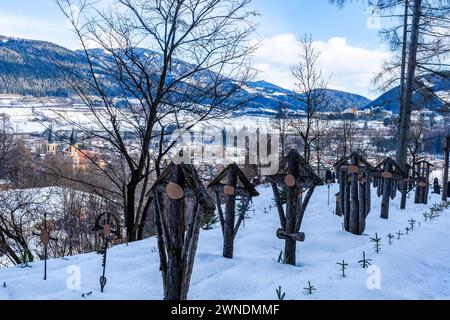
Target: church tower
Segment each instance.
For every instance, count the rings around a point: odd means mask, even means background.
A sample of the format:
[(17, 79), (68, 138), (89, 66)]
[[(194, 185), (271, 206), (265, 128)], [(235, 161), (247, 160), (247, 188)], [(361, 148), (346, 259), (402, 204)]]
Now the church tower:
[(46, 154), (51, 155), (56, 155), (56, 145), (53, 133), (53, 128), (54, 127), (50, 126), (47, 140), (46, 149)]
[(69, 155), (71, 158), (75, 158), (77, 155), (77, 151), (78, 147), (77, 142), (77, 137), (74, 129), (73, 127), (71, 134), (69, 142)]

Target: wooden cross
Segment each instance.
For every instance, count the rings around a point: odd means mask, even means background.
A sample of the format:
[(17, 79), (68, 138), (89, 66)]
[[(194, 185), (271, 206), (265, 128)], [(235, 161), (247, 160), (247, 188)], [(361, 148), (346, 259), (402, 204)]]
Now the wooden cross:
[[(317, 185), (323, 185), (321, 180), (310, 167), (297, 151), (293, 150), (281, 161), (280, 170), (276, 175), (269, 177), (271, 184), (280, 220), (281, 228), (277, 230), (276, 236), (280, 239), (285, 240), (284, 259), (284, 263), (294, 265), (296, 264), (296, 241), (304, 242), (305, 238), (305, 234), (300, 231), (303, 218), (309, 202)], [(284, 210), (279, 187), (284, 188), (286, 195), (286, 210)]]
[(56, 243), (57, 239), (55, 238), (50, 236), (50, 230), (47, 229), (47, 215), (45, 211), (44, 214), (44, 224), (42, 229), (41, 227), (41, 232), (38, 234), (34, 233), (34, 235), (39, 236), (41, 241), (44, 246), (44, 276), (43, 280), (47, 280), (47, 267), (48, 251), (48, 247), (50, 240), (55, 241)]
[(370, 185), (374, 169), (363, 157), (356, 153), (353, 153), (349, 156), (345, 157), (336, 163), (335, 166), (339, 176), (339, 191), (336, 206), (336, 213), (344, 218), (344, 230), (356, 235), (363, 235), (366, 225), (366, 219), (371, 209), (371, 194)]

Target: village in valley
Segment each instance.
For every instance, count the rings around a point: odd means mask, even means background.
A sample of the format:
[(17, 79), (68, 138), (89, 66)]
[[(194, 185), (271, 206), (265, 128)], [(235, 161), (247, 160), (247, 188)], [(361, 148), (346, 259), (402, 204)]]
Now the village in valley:
[[(331, 300), (450, 300), (448, 260), (450, 235), (450, 192), (449, 169), (450, 141), (449, 1), (419, 0), (362, 2), (375, 14), (369, 19), (381, 19), (380, 26), (355, 37), (369, 37), (378, 47), (344, 48), (356, 56), (339, 60), (338, 45), (349, 45), (335, 37), (328, 41), (316, 40), (308, 32), (298, 37), (271, 35), (266, 39), (257, 39), (259, 24), (275, 9), (262, 0), (162, 1), (146, 4), (133, 0), (115, 1), (107, 8), (82, 0), (58, 0), (51, 4), (75, 39), (70, 50), (61, 43), (0, 34), (0, 300)], [(360, 17), (350, 1), (326, 1), (318, 6), (325, 12)], [(289, 1), (290, 5), (314, 9), (312, 3)], [(190, 314), (179, 305), (172, 314)], [(206, 318), (207, 309), (192, 309)], [(364, 84), (348, 84), (348, 78), (357, 79)], [(280, 52), (276, 58), (270, 53), (275, 45)], [(251, 311), (277, 313), (274, 309)], [(337, 62), (346, 63), (349, 72)]]

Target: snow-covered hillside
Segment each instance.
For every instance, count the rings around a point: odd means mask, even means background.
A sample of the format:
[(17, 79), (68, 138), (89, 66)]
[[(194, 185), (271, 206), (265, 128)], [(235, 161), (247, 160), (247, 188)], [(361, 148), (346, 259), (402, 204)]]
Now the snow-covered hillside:
[[(342, 219), (334, 215), (334, 194), (339, 186), (335, 185), (330, 190), (330, 205), (327, 204), (328, 187), (319, 187), (311, 201), (303, 222), (302, 231), (306, 233), (306, 241), (297, 245), (297, 257), (298, 265), (294, 267), (278, 263), (277, 259), (285, 244), (274, 235), (279, 225), (278, 216), (273, 205), (271, 189), (263, 186), (259, 188), (261, 195), (255, 199), (249, 218), (238, 234), (235, 244), (235, 260), (222, 259), (222, 236), (219, 228), (201, 233), (189, 295), (189, 299), (276, 299), (276, 289), (280, 286), (286, 294), (286, 299), (450, 299), (450, 231), (450, 209), (446, 209), (437, 220), (425, 222), (422, 214), (435, 203), (440, 203), (439, 196), (431, 194), (428, 206), (413, 204), (412, 197), (408, 199), (407, 211), (399, 211), (399, 197), (391, 202), (390, 220), (379, 219), (380, 200), (372, 193), (373, 207), (367, 221), (367, 228), (364, 236), (355, 236), (342, 231)], [(162, 287), (155, 239), (114, 247), (108, 251), (105, 292), (100, 294), (101, 256), (95, 253), (48, 261), (48, 280), (43, 281), (43, 262), (35, 262), (24, 268), (16, 267), (0, 269), (0, 299), (162, 299)], [(369, 290), (367, 284), (370, 274), (357, 263), (362, 258), (363, 250), (380, 272), (381, 289)], [(416, 228), (389, 246), (386, 235), (401, 230), (403, 234), (411, 218), (417, 220)], [(381, 253), (376, 254), (370, 240), (377, 233), (382, 239)], [(342, 277), (337, 263), (344, 260), (349, 264), (346, 278)], [(308, 280), (317, 289), (313, 295), (308, 295), (303, 288), (308, 285)], [(72, 288), (79, 269), (81, 280), (81, 289)]]

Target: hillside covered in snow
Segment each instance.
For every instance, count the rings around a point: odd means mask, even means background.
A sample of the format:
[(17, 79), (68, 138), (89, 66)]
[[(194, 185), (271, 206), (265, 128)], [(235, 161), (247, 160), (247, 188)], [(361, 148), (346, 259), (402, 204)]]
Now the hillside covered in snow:
[[(334, 196), (339, 186), (334, 184), (329, 191), (326, 186), (318, 187), (308, 207), (301, 230), (306, 233), (306, 240), (297, 246), (297, 263), (295, 267), (279, 263), (278, 258), (285, 242), (276, 238), (275, 232), (279, 227), (279, 219), (274, 205), (272, 190), (268, 185), (259, 187), (260, 196), (255, 198), (242, 230), (238, 233), (235, 243), (235, 258), (231, 260), (222, 257), (222, 237), (219, 225), (212, 230), (201, 232), (188, 299), (245, 299), (270, 300), (277, 299), (276, 289), (281, 288), (286, 300), (319, 299), (450, 299), (449, 271), (450, 247), (450, 209), (444, 209), (437, 218), (425, 221), (423, 214), (441, 203), (439, 196), (430, 193), (429, 205), (413, 204), (413, 197), (408, 198), (407, 210), (399, 210), (400, 197), (392, 201), (389, 220), (379, 219), (380, 199), (372, 193), (372, 210), (367, 220), (367, 227), (363, 236), (356, 236), (342, 230), (342, 219), (334, 214)], [(107, 282), (104, 293), (100, 293), (99, 278), (101, 274), (102, 256), (96, 253), (67, 257), (48, 261), (48, 280), (43, 280), (43, 262), (35, 262), (28, 265), (0, 269), (0, 299), (162, 299), (163, 292), (155, 237), (143, 241), (111, 248), (108, 252), (106, 272)], [(381, 239), (381, 250), (377, 255), (372, 240), (376, 233)], [(364, 252), (372, 267), (365, 269), (359, 264)], [(338, 264), (344, 260), (348, 265), (344, 278)], [(304, 288), (308, 286), (308, 280), (316, 290), (310, 296)], [(414, 229), (407, 232), (411, 219), (415, 220)], [(387, 235), (395, 235), (390, 246)], [(401, 230), (400, 241), (397, 234)]]

